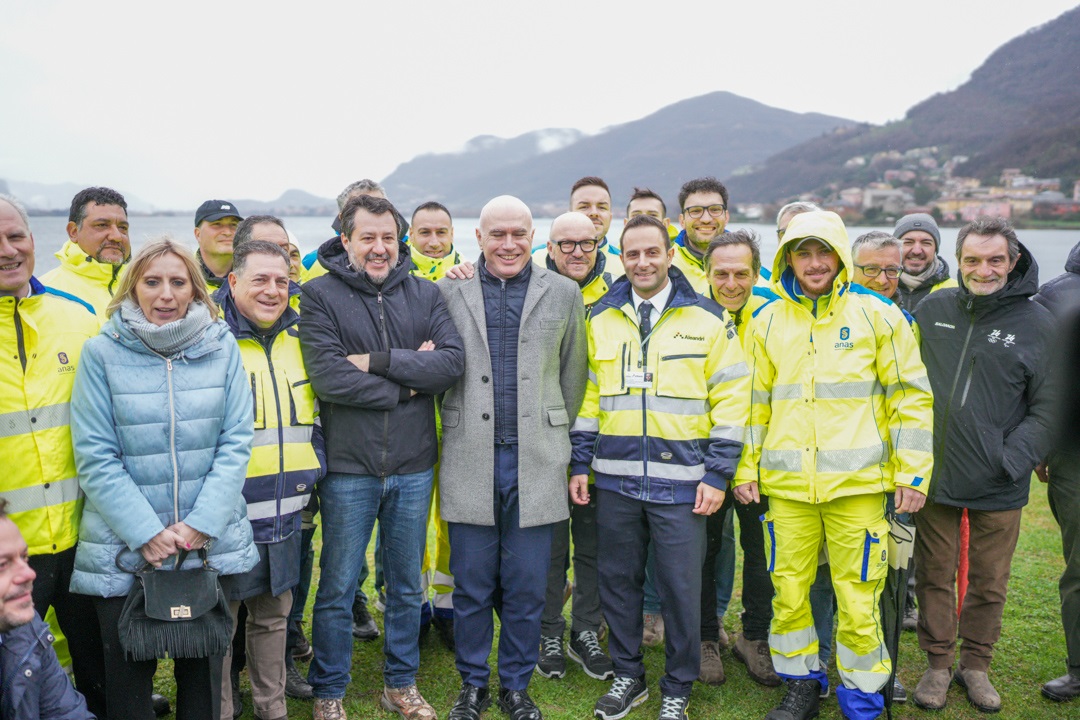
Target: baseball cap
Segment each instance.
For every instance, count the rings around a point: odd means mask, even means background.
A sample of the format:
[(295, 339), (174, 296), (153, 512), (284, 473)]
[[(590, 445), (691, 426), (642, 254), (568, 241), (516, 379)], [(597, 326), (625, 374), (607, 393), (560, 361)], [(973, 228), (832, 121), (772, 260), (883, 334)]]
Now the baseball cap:
[(238, 212), (234, 204), (228, 201), (213, 199), (206, 201), (199, 206), (195, 216), (195, 226), (197, 227), (204, 221), (214, 221), (226, 217), (235, 217), (242, 222), (243, 218)]

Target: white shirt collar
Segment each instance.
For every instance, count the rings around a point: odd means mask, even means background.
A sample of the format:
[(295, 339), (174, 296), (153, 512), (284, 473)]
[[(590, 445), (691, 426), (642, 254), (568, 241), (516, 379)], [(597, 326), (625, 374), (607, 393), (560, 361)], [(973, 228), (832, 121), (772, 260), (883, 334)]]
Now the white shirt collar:
[[(654, 308), (653, 312), (662, 313), (667, 304), (673, 288), (673, 284), (669, 276), (665, 287), (648, 300)], [(632, 288), (632, 301), (634, 306), (635, 312), (638, 312), (641, 303), (646, 301), (639, 296), (636, 290)]]

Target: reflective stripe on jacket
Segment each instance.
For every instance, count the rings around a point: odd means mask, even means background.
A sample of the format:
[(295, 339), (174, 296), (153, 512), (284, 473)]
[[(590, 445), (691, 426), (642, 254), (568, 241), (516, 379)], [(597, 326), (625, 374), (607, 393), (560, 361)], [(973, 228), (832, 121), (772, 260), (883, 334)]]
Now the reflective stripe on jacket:
[(55, 255), (61, 264), (41, 277), (41, 281), (44, 285), (64, 292), (77, 297), (93, 307), (100, 323), (104, 323), (107, 306), (112, 300), (125, 266), (115, 266), (109, 263), (98, 262), (94, 258), (87, 256), (77, 243), (68, 240)]
[[(933, 399), (914, 333), (899, 308), (879, 295), (849, 282), (850, 253), (844, 223), (832, 212), (799, 214), (792, 222), (774, 261), (773, 289), (782, 299), (765, 305), (755, 315), (750, 330), (750, 368), (753, 384), (750, 430), (736, 485), (759, 480), (763, 494), (814, 503), (854, 494), (893, 491), (898, 484), (926, 493), (932, 468)], [(817, 238), (834, 248), (840, 268), (829, 294), (812, 301), (802, 294), (786, 258), (788, 245), (807, 237)]]
[(99, 323), (90, 306), (81, 300), (43, 286), (35, 277), (31, 279), (31, 297), (20, 299), (10, 296), (0, 297), (0, 379), (0, 456), (4, 469), (0, 479), (0, 495), (9, 502), (8, 513), (20, 529), (33, 555), (61, 552), (76, 544), (82, 505), (71, 442), (69, 401), (83, 343), (98, 333)]
[[(673, 286), (671, 298), (647, 340), (647, 361), (641, 364), (641, 339), (629, 281), (621, 279), (593, 309), (589, 321), (589, 376), (584, 403), (570, 435), (574, 446), (571, 474), (585, 474), (591, 464), (598, 487), (654, 503), (695, 503), (697, 484), (702, 481), (725, 490), (734, 473), (742, 448), (748, 409), (749, 384), (744, 356), (733, 322), (720, 305), (696, 293), (681, 272), (671, 267), (668, 274)], [(645, 390), (628, 386), (628, 372), (651, 372), (652, 388)]]

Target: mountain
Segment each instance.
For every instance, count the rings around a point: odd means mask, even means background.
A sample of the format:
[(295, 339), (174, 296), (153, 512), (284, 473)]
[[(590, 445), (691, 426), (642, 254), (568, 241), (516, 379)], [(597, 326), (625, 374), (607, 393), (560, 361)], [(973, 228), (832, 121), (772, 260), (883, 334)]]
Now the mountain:
[[(67, 214), (73, 197), (87, 186), (74, 183), (42, 183), (21, 181), (12, 179), (0, 179), (0, 183), (7, 187), (6, 193), (12, 195), (20, 200), (31, 214)], [(121, 188), (116, 188), (124, 197), (128, 205), (128, 211), (133, 214), (146, 214), (154, 212), (156, 207), (125, 191)]]
[(1080, 8), (1074, 8), (1048, 23), (1032, 29), (1001, 46), (956, 90), (935, 95), (910, 108), (904, 119), (881, 126), (863, 124), (849, 130), (814, 139), (774, 155), (753, 173), (729, 176), (729, 189), (741, 200), (769, 202), (832, 185), (842, 187), (872, 180), (872, 168), (848, 160), (890, 151), (902, 152), (919, 147), (939, 146), (944, 155), (964, 155), (970, 159), (955, 170), (957, 175), (996, 180), (1003, 168), (1016, 167), (1033, 176), (1080, 177)]
[(269, 214), (277, 216), (295, 216), (304, 215), (323, 216), (327, 215), (332, 216), (337, 214), (336, 199), (329, 199), (320, 197), (299, 189), (288, 189), (277, 199), (269, 201), (262, 201), (250, 199), (241, 199), (235, 201), (236, 206), (245, 216), (253, 214)]
[(602, 176), (612, 188), (616, 204), (622, 204), (634, 186), (650, 187), (666, 198), (669, 206), (674, 206), (679, 187), (688, 179), (705, 175), (723, 176), (762, 162), (771, 155), (806, 140), (853, 125), (851, 120), (814, 113), (800, 114), (778, 109), (726, 92), (716, 92), (671, 104), (644, 118), (605, 129), (593, 136), (566, 129), (544, 129), (507, 140), (485, 136), (472, 139), (461, 153), (425, 154), (403, 164), (382, 181), (388, 195), (404, 213), (426, 200), (440, 200), (458, 214), (476, 214), (489, 199), (500, 194), (513, 194), (525, 200), (537, 213), (552, 214), (566, 209), (570, 186), (583, 175)]

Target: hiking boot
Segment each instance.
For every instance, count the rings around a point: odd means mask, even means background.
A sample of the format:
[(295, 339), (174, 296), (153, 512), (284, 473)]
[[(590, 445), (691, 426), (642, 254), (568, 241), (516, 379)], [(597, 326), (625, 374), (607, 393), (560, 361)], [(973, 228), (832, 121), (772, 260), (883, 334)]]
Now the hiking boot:
[(995, 713), (1001, 710), (1001, 698), (989, 680), (986, 672), (969, 669), (959, 665), (954, 677), (958, 685), (966, 689), (969, 702), (980, 711), (986, 713)]
[(437, 716), (432, 706), (423, 698), (414, 684), (403, 688), (395, 688), (385, 687), (380, 701), (381, 707), (386, 711), (396, 713), (406, 720), (436, 720)]
[(661, 614), (657, 613), (643, 613), (644, 628), (642, 642), (643, 646), (653, 647), (663, 645), (665, 636), (664, 627), (664, 622)]
[(687, 710), (689, 703), (689, 697), (676, 697), (663, 694), (661, 702), (661, 708), (659, 716), (659, 720), (688, 720)]
[(608, 680), (614, 678), (613, 660), (602, 650), (596, 633), (591, 631), (582, 631), (572, 635), (567, 651), (569, 657), (580, 664), (588, 676), (600, 680)]
[(446, 720), (479, 720), (483, 711), (490, 705), (491, 699), (488, 689), (471, 685), (464, 682), (457, 698)]
[(541, 675), (547, 678), (561, 678), (565, 676), (566, 670), (566, 662), (563, 650), (563, 642), (560, 636), (542, 636), (541, 641), (540, 652), (536, 668)]
[(498, 707), (509, 716), (511, 720), (542, 720), (542, 715), (538, 707), (525, 690), (509, 690), (505, 688), (500, 688), (497, 700)]
[(902, 622), (902, 630), (914, 632), (917, 628), (919, 614), (917, 607), (914, 605), (907, 605), (904, 610), (904, 614)]
[(817, 717), (819, 713), (819, 699), (821, 683), (813, 679), (788, 679), (787, 684), (787, 692), (781, 704), (767, 714), (765, 720), (807, 720)]
[(355, 638), (364, 641), (368, 641), (376, 639), (380, 636), (380, 632), (367, 607), (366, 603), (358, 598), (353, 606), (353, 622), (352, 633)]
[(726, 679), (717, 641), (702, 641), (701, 645), (699, 681), (712, 685), (722, 685)]
[(286, 675), (284, 691), (286, 696), (295, 699), (309, 700), (313, 698), (313, 689), (306, 681), (294, 665), (290, 664), (286, 666)]
[(721, 650), (726, 650), (731, 646), (730, 639), (723, 624), (723, 616), (718, 616), (718, 643)]
[(644, 703), (648, 699), (649, 693), (644, 677), (635, 678), (623, 677), (616, 677), (607, 693), (599, 698), (594, 707), (593, 716), (602, 720), (618, 720), (626, 716), (632, 708)]
[(1070, 673), (1050, 681), (1043, 685), (1042, 690), (1043, 696), (1051, 700), (1059, 702), (1067, 701), (1080, 696), (1080, 678)]
[(456, 652), (456, 644), (454, 636), (454, 622), (453, 617), (445, 618), (435, 614), (432, 619), (432, 624), (439, 638), (446, 648), (452, 653)]
[(907, 702), (907, 693), (905, 688), (898, 677), (894, 677), (893, 684), (893, 704), (903, 704)]
[(322, 698), (316, 698), (313, 707), (313, 720), (347, 720), (347, 716), (343, 707), (343, 698), (326, 699)]
[(783, 683), (775, 671), (772, 660), (769, 645), (767, 640), (752, 641), (745, 638), (744, 634), (738, 633), (733, 648), (733, 655), (746, 665), (749, 676), (756, 682), (768, 687), (778, 687)]
[(297, 637), (296, 643), (292, 651), (292, 659), (301, 662), (309, 662), (313, 657), (313, 650), (308, 639), (304, 633), (301, 621), (297, 621), (294, 625), (294, 630)]
[(385, 614), (386, 600), (385, 588), (383, 588), (378, 590), (378, 591), (374, 605), (375, 607), (380, 613)]
[(920, 708), (932, 710), (939, 710), (945, 708), (947, 697), (947, 692), (952, 679), (952, 674), (950, 668), (940, 669), (928, 668), (924, 673), (915, 690), (913, 698), (914, 704)]

